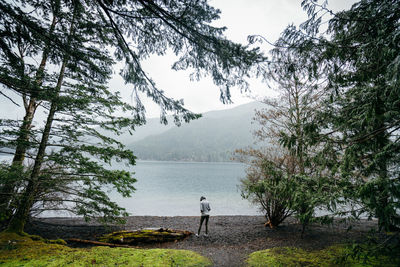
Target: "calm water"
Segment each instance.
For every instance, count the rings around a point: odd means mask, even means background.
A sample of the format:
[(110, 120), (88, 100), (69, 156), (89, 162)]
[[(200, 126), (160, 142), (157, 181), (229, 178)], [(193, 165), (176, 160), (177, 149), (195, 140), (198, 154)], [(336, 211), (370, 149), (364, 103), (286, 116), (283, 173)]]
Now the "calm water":
[(241, 198), (238, 188), (239, 180), (245, 176), (245, 165), (237, 163), (197, 163), (175, 162), (143, 161), (139, 161), (133, 169), (138, 180), (136, 187), (137, 191), (133, 194), (132, 198), (123, 198), (111, 192), (111, 198), (124, 207), (133, 215), (177, 216), (180, 215), (199, 215), (199, 199), (202, 195), (206, 196), (210, 203), (212, 209), (211, 215), (254, 215), (259, 214), (256, 207), (252, 206), (248, 201)]
[[(164, 162), (160, 161), (138, 161), (136, 166), (129, 170), (135, 172), (134, 177), (138, 180), (135, 185), (136, 191), (131, 198), (124, 198), (112, 191), (109, 194), (110, 198), (126, 209), (132, 215), (175, 216), (199, 216), (199, 200), (202, 195), (206, 196), (210, 203), (211, 209), (211, 215), (259, 215), (258, 209), (247, 201), (242, 199), (238, 187), (241, 178), (245, 177), (245, 165), (237, 163)], [(40, 215), (46, 217), (51, 216), (72, 216), (68, 213), (61, 213), (47, 212)], [(118, 169), (124, 169), (129, 171), (125, 165), (116, 163), (112, 167)], [(9, 160), (11, 157), (4, 156), (0, 156), (0, 160)]]

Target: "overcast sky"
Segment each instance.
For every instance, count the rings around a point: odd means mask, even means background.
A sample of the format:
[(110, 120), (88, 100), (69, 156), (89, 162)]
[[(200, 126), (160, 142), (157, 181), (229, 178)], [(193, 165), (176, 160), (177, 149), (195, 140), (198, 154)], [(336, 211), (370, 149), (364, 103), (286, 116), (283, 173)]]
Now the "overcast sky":
[[(247, 36), (257, 34), (263, 36), (272, 42), (276, 40), (280, 34), (288, 25), (293, 24), (298, 25), (307, 19), (306, 13), (302, 9), (301, 4), (301, 0), (210, 0), (209, 4), (221, 10), (221, 18), (213, 24), (216, 26), (227, 26), (225, 34), (231, 41), (247, 44)], [(219, 88), (212, 83), (211, 79), (206, 78), (197, 83), (189, 80), (189, 72), (171, 70), (171, 66), (175, 59), (173, 55), (167, 55), (162, 57), (153, 57), (146, 61), (143, 65), (145, 69), (155, 81), (157, 85), (165, 91), (167, 95), (176, 99), (184, 98), (185, 106), (191, 110), (199, 113), (212, 110), (232, 108), (232, 107), (252, 101), (252, 97), (261, 98), (273, 93), (259, 80), (254, 79), (250, 80), (250, 89), (252, 93), (241, 94), (237, 88), (232, 89), (232, 99), (234, 104), (226, 105), (222, 104), (219, 99)], [(329, 0), (329, 7), (336, 11), (350, 8), (354, 0)], [(147, 117), (155, 117), (159, 116), (159, 109), (146, 100)], [(112, 84), (117, 86), (123, 84), (121, 77), (112, 80)], [(123, 90), (125, 96), (129, 99), (129, 90)], [(267, 51), (272, 47), (265, 45), (264, 49)]]
[[(209, 4), (221, 10), (221, 16), (220, 20), (215, 22), (215, 26), (227, 26), (226, 35), (230, 40), (246, 44), (248, 35), (258, 34), (263, 36), (272, 42), (276, 40), (285, 27), (292, 23), (297, 25), (306, 19), (306, 15), (300, 6), (301, 0), (210, 0)], [(161, 57), (152, 57), (143, 63), (144, 70), (153, 78), (160, 89), (164, 90), (167, 96), (177, 99), (184, 99), (186, 108), (199, 113), (212, 110), (229, 108), (252, 101), (248, 94), (241, 94), (235, 87), (232, 91), (232, 99), (235, 104), (227, 105), (222, 104), (219, 99), (219, 88), (212, 83), (211, 79), (206, 78), (198, 82), (190, 81), (189, 76), (190, 72), (171, 70), (171, 66), (175, 59), (173, 55), (168, 55)], [(251, 97), (262, 97), (272, 94), (262, 82), (254, 79), (250, 81)], [(8, 101), (4, 97), (0, 96), (0, 107), (1, 117), (16, 118), (17, 111), (15, 106)], [(131, 102), (129, 87), (125, 86), (121, 78), (116, 75), (109, 85), (120, 90), (127, 101)], [(350, 7), (354, 0), (329, 0), (329, 7), (336, 11), (346, 9)], [(147, 113), (147, 117), (155, 117), (159, 116), (159, 108), (149, 101), (144, 101), (146, 106)], [(264, 49), (267, 50), (271, 47), (265, 46)], [(18, 119), (22, 119), (20, 114)]]

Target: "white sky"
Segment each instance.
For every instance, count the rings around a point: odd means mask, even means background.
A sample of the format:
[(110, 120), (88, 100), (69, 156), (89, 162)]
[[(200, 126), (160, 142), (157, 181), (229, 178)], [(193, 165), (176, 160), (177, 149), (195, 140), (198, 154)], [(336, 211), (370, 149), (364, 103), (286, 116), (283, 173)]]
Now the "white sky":
[[(292, 23), (297, 25), (306, 19), (306, 14), (302, 9), (300, 4), (302, 0), (210, 0), (209, 4), (221, 10), (221, 19), (213, 24), (219, 26), (225, 26), (228, 28), (225, 33), (229, 40), (246, 44), (248, 35), (258, 34), (263, 36), (272, 42), (276, 40), (285, 27)], [(237, 88), (232, 89), (232, 99), (235, 104), (227, 105), (222, 104), (219, 99), (219, 88), (212, 83), (211, 79), (207, 78), (203, 79), (199, 82), (190, 81), (189, 77), (190, 71), (175, 71), (171, 70), (171, 66), (174, 61), (174, 56), (172, 54), (161, 57), (156, 56), (152, 57), (143, 63), (143, 67), (148, 74), (156, 83), (159, 88), (165, 91), (167, 96), (177, 99), (184, 99), (186, 108), (199, 113), (212, 110), (232, 108), (232, 107), (252, 101), (248, 94), (241, 94)], [(16, 107), (0, 95), (0, 106), (1, 118), (16, 118), (17, 111)], [(266, 85), (255, 79), (250, 80), (250, 89), (252, 92), (252, 97), (263, 97), (272, 93)], [(130, 91), (129, 86), (125, 86), (121, 78), (116, 75), (110, 83), (110, 86), (119, 90), (127, 101), (131, 104)], [(329, 7), (335, 11), (349, 8), (355, 0), (329, 0)], [(144, 102), (146, 107), (148, 118), (159, 116), (159, 108), (149, 100)], [(265, 46), (264, 49), (268, 50), (270, 47)], [(21, 119), (21, 113), (17, 116)]]
[[(289, 25), (292, 24), (298, 25), (307, 19), (306, 13), (302, 9), (301, 4), (301, 0), (210, 0), (209, 4), (221, 10), (220, 20), (214, 22), (214, 26), (227, 26), (225, 34), (231, 41), (247, 44), (247, 36), (257, 34), (263, 36), (272, 42), (279, 38), (280, 33)], [(222, 104), (219, 99), (219, 88), (212, 83), (211, 79), (205, 78), (198, 82), (190, 81), (189, 78), (190, 71), (175, 71), (170, 69), (174, 61), (174, 56), (172, 54), (161, 57), (154, 56), (142, 64), (144, 68), (156, 82), (157, 86), (166, 92), (167, 96), (177, 99), (184, 99), (185, 107), (192, 111), (200, 113), (212, 110), (227, 109), (252, 101), (254, 97), (261, 98), (273, 93), (264, 85), (259, 78), (250, 80), (250, 86), (251, 94), (247, 93), (241, 94), (237, 88), (233, 88), (231, 92), (234, 104), (227, 105)], [(329, 0), (329, 7), (336, 11), (350, 8), (354, 0)], [(148, 118), (159, 116), (159, 109), (149, 101), (145, 101)], [(123, 85), (122, 78), (117, 78), (112, 81), (112, 85)], [(129, 99), (129, 90), (123, 90), (125, 96)], [(265, 44), (263, 48), (267, 51), (271, 48)]]

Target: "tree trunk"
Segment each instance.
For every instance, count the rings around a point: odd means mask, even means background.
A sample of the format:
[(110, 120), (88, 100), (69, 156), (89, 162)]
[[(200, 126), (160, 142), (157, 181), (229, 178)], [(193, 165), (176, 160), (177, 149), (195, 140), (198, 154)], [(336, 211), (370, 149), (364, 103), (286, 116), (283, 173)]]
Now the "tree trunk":
[(304, 140), (303, 131), (304, 123), (301, 118), (302, 114), (300, 104), (301, 98), (300, 100), (300, 95), (299, 88), (297, 82), (294, 83), (294, 87), (295, 92), (294, 99), (295, 103), (294, 104), (295, 111), (296, 129), (295, 128), (296, 134), (296, 151), (295, 151), (299, 169), (300, 174), (304, 174), (305, 172), (304, 164), (303, 149), (304, 151), (303, 144)]
[[(40, 182), (39, 180), (40, 172), (45, 154), (45, 152), (50, 134), (51, 128), (57, 108), (57, 100), (53, 99), (41, 140), (33, 169), (30, 178), (28, 185), (23, 195), (19, 206), (15, 214), (11, 220), (8, 230), (14, 232), (22, 232), (24, 228), (25, 223), (29, 215), (29, 211), (34, 203), (35, 196)], [(65, 71), (66, 64), (68, 60), (66, 56), (61, 67), (60, 73), (55, 91), (55, 97), (57, 97), (59, 93), (64, 75)]]
[[(26, 151), (29, 146), (29, 137), (35, 112), (37, 107), (37, 103), (36, 96), (32, 95), (29, 100), (29, 103), (26, 103), (26, 99), (24, 97), (25, 112), (26, 112), (24, 117), (23, 122), (19, 130), (19, 135), (16, 141), (16, 148), (12, 162), (12, 166), (22, 166), (25, 158)], [(19, 178), (16, 176), (14, 181), (4, 184), (1, 189), (0, 194), (0, 202), (5, 215), (6, 220), (12, 213), (12, 204)], [(43, 80), (43, 76), (50, 49), (50, 45), (51, 44), (47, 43), (42, 55), (42, 59), (38, 69), (36, 73), (35, 82), (35, 90), (42, 86)], [(50, 36), (54, 31), (56, 23), (56, 18), (54, 15), (49, 31)]]
[[(60, 91), (64, 77), (66, 66), (70, 55), (65, 55), (63, 61), (58, 79), (57, 84), (54, 90), (54, 98), (50, 101), (52, 101), (50, 109), (39, 147), (36, 157), (35, 162), (29, 181), (28, 185), (21, 199), (20, 205), (18, 207), (15, 214), (12, 218), (8, 227), (7, 231), (19, 233), (23, 232), (25, 224), (29, 216), (30, 210), (34, 203), (35, 198), (40, 182), (40, 172), (49, 138), (54, 117), (57, 111), (58, 101), (57, 97), (59, 96)], [(75, 21), (77, 14), (77, 8), (74, 8), (74, 12), (70, 28), (69, 37), (68, 35), (67, 45), (70, 45), (74, 30)]]
[[(17, 140), (17, 145), (13, 160), (13, 165), (17, 164), (22, 165), (25, 158), (26, 151), (28, 146), (30, 129), (31, 129), (32, 125), (33, 118), (36, 110), (37, 104), (37, 92), (35, 93), (29, 98), (29, 103), (25, 103), (25, 109), (26, 113), (22, 124), (19, 131), (19, 136)], [(50, 48), (50, 44), (47, 43), (42, 55), (42, 59), (38, 69), (36, 73), (34, 89), (38, 90), (42, 86), (44, 73), (49, 53)], [(51, 35), (54, 31), (56, 23), (56, 18), (54, 14), (51, 26), (50, 25), (49, 35)]]

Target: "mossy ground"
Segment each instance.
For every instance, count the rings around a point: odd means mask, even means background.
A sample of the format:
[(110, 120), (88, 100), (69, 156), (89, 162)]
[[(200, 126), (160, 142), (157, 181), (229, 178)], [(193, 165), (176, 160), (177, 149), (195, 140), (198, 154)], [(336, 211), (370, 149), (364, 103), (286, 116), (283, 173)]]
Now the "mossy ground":
[(321, 250), (307, 251), (299, 248), (291, 247), (279, 247), (255, 252), (250, 255), (247, 261), (248, 265), (253, 267), (269, 266), (273, 267), (278, 266), (349, 266), (392, 266), (394, 267), (398, 265), (395, 264), (385, 257), (375, 258), (369, 258), (367, 262), (363, 259), (356, 260), (348, 256), (345, 262), (339, 260), (351, 250), (345, 246), (336, 245)]
[(150, 243), (156, 243), (172, 241), (180, 240), (192, 234), (191, 232), (178, 230), (168, 229), (158, 228), (160, 229), (145, 229), (134, 231), (127, 231), (125, 230), (121, 231), (117, 231), (103, 236), (98, 240), (102, 242), (120, 244), (125, 244)]
[(59, 244), (55, 244), (51, 242), (44, 242), (44, 240), (33, 240), (28, 236), (22, 236), (11, 233), (0, 233), (0, 265), (3, 266), (208, 266), (212, 264), (208, 259), (194, 252), (185, 250), (149, 249), (112, 248), (106, 247), (95, 247), (88, 249), (76, 248), (72, 248)]

